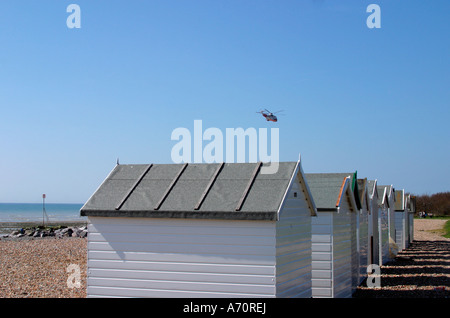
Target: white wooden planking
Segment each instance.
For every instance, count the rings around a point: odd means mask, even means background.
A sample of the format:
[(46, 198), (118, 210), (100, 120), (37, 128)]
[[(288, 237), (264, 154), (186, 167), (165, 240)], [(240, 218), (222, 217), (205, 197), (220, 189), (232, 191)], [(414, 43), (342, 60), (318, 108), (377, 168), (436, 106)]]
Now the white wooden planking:
[[(219, 293), (229, 293), (245, 295), (246, 294), (256, 294), (269, 295), (273, 294), (274, 290), (273, 284), (264, 284), (244, 283), (240, 282), (236, 283), (220, 282), (195, 282), (179, 280), (144, 279), (140, 277), (136, 279), (126, 278), (116, 278), (106, 277), (108, 278), (90, 277), (90, 283), (94, 286), (98, 286), (114, 288), (122, 288), (162, 290), (166, 290), (182, 292), (196, 292)], [(258, 290), (257, 294), (254, 290)]]
[(180, 272), (159, 270), (155, 271), (126, 269), (104, 269), (92, 268), (90, 270), (92, 277), (102, 278), (106, 277), (116, 279), (132, 279), (155, 280), (182, 281), (202, 281), (206, 283), (227, 283), (234, 284), (238, 283), (251, 284), (256, 277), (261, 284), (271, 285), (273, 281), (273, 277), (268, 274), (256, 274), (252, 273), (240, 274), (207, 273), (199, 272)]
[(400, 249), (404, 249), (406, 244), (405, 233), (406, 235), (406, 223), (405, 216), (407, 213), (403, 211), (396, 211), (395, 214), (395, 226), (396, 234), (395, 241), (399, 247)]
[(94, 260), (138, 261), (162, 262), (165, 263), (178, 262), (182, 261), (187, 263), (196, 262), (207, 262), (213, 264), (225, 264), (244, 265), (250, 262), (253, 264), (260, 264), (263, 266), (273, 264), (272, 260), (267, 261), (267, 256), (249, 255), (245, 259), (231, 258), (224, 258), (224, 256), (219, 254), (209, 254), (204, 256), (199, 254), (193, 255), (185, 255), (181, 258), (179, 254), (175, 253), (165, 253), (143, 252), (121, 252), (112, 250), (106, 251), (90, 250), (88, 253), (88, 257)]
[(399, 248), (397, 244), (396, 243), (396, 236), (395, 215), (395, 210), (393, 207), (394, 203), (393, 201), (391, 206), (388, 210), (388, 223), (389, 231), (388, 229), (389, 237), (389, 248), (388, 261), (393, 260), (396, 256), (398, 252)]
[(332, 264), (333, 258), (332, 253), (333, 233), (332, 229), (333, 225), (333, 216), (334, 212), (318, 212), (316, 217), (312, 218), (312, 297), (332, 297)]
[(206, 220), (180, 219), (127, 218), (112, 218), (90, 217), (88, 249), (88, 297), (99, 297), (127, 296), (134, 297), (275, 297), (275, 222), (258, 221)]
[(405, 249), (409, 247), (409, 242), (410, 232), (409, 234), (410, 228), (410, 223), (409, 225), (410, 220), (408, 210), (408, 208), (406, 208), (404, 212), (404, 225), (403, 230), (404, 228), (404, 233), (403, 237), (404, 241), (403, 249)]
[(380, 266), (386, 263), (389, 259), (389, 236), (388, 213), (388, 208), (383, 206), (379, 208), (378, 222), (379, 232), (379, 264)]
[(359, 255), (359, 275), (357, 285), (361, 284), (363, 280), (367, 277), (367, 267), (370, 263), (369, 262), (370, 242), (369, 227), (369, 220), (370, 214), (365, 203), (360, 211), (359, 216), (358, 225), (359, 223), (359, 229), (358, 233), (359, 243), (358, 253)]
[(311, 292), (311, 213), (306, 201), (306, 197), (300, 186), (298, 179), (296, 177), (291, 185), (283, 207), (280, 213), (279, 221), (276, 224), (276, 297), (300, 297), (311, 298)]
[(350, 212), (350, 206), (347, 200), (344, 200), (341, 205), (339, 212), (334, 215), (333, 238), (333, 298), (346, 298), (351, 297), (352, 293), (353, 283), (352, 276), (355, 269), (354, 265), (357, 257), (356, 250), (356, 229), (351, 225), (356, 223), (356, 212)]
[[(93, 286), (88, 289), (88, 293), (94, 295), (108, 295), (102, 297), (121, 297), (119, 298), (128, 297), (137, 297), (141, 298), (145, 297), (152, 298), (186, 298), (186, 290), (174, 290), (146, 288), (114, 287), (116, 288), (97, 286)], [(189, 293), (189, 298), (226, 298), (230, 297), (230, 293), (228, 292), (196, 291), (191, 290)], [(236, 292), (237, 293), (232, 293), (233, 297), (258, 298), (263, 298), (272, 297), (271, 295), (253, 294), (248, 294)], [(100, 297), (102, 296), (95, 296)]]
[(318, 212), (318, 216), (312, 219), (312, 289), (313, 297), (331, 297), (336, 298), (351, 297), (353, 284), (352, 277), (355, 269), (358, 272), (357, 264), (358, 258), (356, 243), (356, 214), (350, 211), (350, 207), (347, 200), (343, 200), (339, 212)]

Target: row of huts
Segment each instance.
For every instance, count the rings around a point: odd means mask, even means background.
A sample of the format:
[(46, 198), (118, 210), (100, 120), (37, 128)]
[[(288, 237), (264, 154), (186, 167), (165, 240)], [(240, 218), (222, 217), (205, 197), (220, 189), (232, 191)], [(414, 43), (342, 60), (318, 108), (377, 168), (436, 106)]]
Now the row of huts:
[(80, 214), (89, 218), (87, 281), (87, 297), (335, 297), (349, 297), (367, 276), (367, 269), (370, 264), (382, 265), (392, 259), (413, 240), (413, 215), (415, 208), (414, 198), (390, 185), (379, 185), (377, 181), (358, 177), (356, 172), (342, 173), (304, 173), (299, 162), (280, 162), (276, 174), (264, 174), (264, 163), (162, 164), (117, 165), (81, 209)]

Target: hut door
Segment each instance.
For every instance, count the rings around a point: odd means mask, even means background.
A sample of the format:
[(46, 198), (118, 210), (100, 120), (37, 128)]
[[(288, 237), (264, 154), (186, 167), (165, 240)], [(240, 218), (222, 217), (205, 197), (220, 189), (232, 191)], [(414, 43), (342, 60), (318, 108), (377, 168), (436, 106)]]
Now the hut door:
[(373, 240), (373, 236), (371, 236), (370, 239), (370, 261), (372, 265), (374, 262), (374, 254), (373, 256), (374, 252)]

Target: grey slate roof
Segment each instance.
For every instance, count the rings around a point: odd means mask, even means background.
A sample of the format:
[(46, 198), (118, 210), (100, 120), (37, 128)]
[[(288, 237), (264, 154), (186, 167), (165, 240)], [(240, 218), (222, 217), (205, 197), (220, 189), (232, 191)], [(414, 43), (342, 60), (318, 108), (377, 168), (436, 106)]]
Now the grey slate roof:
[(343, 182), (346, 177), (351, 177), (353, 173), (306, 173), (305, 176), (316, 206), (318, 210), (336, 210), (337, 207), (336, 204), (338, 201), (341, 193), (341, 189)]
[[(280, 162), (278, 172), (274, 174), (262, 174), (258, 170), (253, 182), (251, 182), (257, 163), (195, 164), (155, 164), (151, 166), (139, 164), (133, 165), (117, 165), (98, 189), (80, 210), (81, 216), (119, 216), (157, 217), (219, 218), (242, 219), (266, 219), (275, 220), (281, 203), (288, 186), (297, 166), (297, 162)], [(236, 210), (242, 201), (241, 209)], [(243, 195), (248, 187), (247, 196)]]

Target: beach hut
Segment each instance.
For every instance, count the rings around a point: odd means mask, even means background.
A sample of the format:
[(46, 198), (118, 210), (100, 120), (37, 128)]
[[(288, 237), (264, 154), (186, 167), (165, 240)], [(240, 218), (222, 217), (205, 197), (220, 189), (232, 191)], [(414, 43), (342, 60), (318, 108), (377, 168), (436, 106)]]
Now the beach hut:
[(409, 223), (408, 221), (409, 228), (407, 240), (408, 247), (411, 242), (413, 242), (414, 238), (414, 217), (416, 210), (416, 197), (414, 196), (408, 195), (408, 203), (407, 205), (408, 209), (408, 213)]
[(405, 210), (404, 215), (405, 213), (405, 227), (404, 244), (404, 248), (408, 248), (410, 244), (411, 228), (410, 222), (413, 222), (413, 213), (410, 212), (411, 204), (411, 196), (409, 193), (405, 193), (404, 196), (404, 200)]
[(327, 297), (338, 298), (351, 297), (355, 288), (353, 276), (358, 276), (358, 269), (353, 267), (357, 264), (356, 239), (356, 215), (358, 211), (352, 186), (353, 174), (343, 174), (309, 173), (305, 175), (317, 209), (317, 217), (312, 219), (312, 297)]
[(396, 236), (395, 215), (396, 193), (394, 187), (391, 185), (387, 186), (383, 186), (387, 189), (388, 198), (389, 202), (388, 213), (388, 222), (389, 244), (389, 260), (393, 260), (397, 256), (399, 249), (399, 247), (396, 242)]
[(368, 190), (369, 204), (370, 210), (370, 214), (368, 222), (369, 247), (369, 251), (368, 260), (369, 264), (379, 264), (379, 219), (378, 221), (379, 213), (379, 206), (378, 208), (379, 196), (377, 186), (377, 180), (368, 180), (367, 184)]
[(405, 194), (403, 189), (397, 190), (395, 192), (396, 199), (395, 204), (395, 241), (398, 247), (399, 251), (405, 249), (407, 246), (407, 242), (409, 235), (409, 215), (407, 207), (408, 198)]
[(388, 258), (389, 250), (389, 244), (388, 221), (388, 210), (389, 202), (386, 188), (382, 186), (377, 186), (377, 190), (379, 194), (378, 199), (378, 219), (379, 251), (379, 264), (380, 266), (387, 262)]
[(311, 297), (311, 218), (317, 213), (299, 162), (280, 162), (276, 174), (265, 174), (267, 164), (250, 163), (117, 165), (80, 211), (82, 216), (87, 216), (89, 221), (87, 287), (87, 297), (181, 297)]
[(398, 248), (395, 242), (395, 217), (394, 213), (395, 209), (395, 194), (394, 189), (392, 185), (386, 186), (387, 185), (382, 185), (377, 187), (380, 194), (378, 202), (379, 210), (379, 227), (380, 261), (379, 265), (382, 265), (389, 261), (394, 259), (398, 252)]
[(357, 213), (357, 249), (359, 256), (359, 279), (356, 285), (359, 285), (367, 276), (367, 266), (370, 265), (369, 260), (369, 217), (371, 216), (370, 203), (369, 193), (368, 188), (368, 182), (367, 177), (363, 179), (357, 179), (358, 185), (359, 196), (360, 206), (359, 213)]

